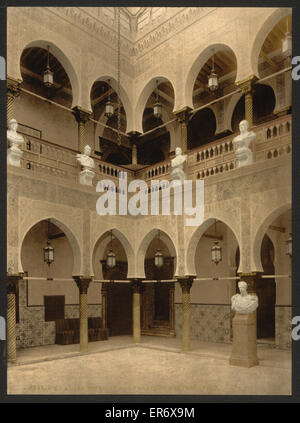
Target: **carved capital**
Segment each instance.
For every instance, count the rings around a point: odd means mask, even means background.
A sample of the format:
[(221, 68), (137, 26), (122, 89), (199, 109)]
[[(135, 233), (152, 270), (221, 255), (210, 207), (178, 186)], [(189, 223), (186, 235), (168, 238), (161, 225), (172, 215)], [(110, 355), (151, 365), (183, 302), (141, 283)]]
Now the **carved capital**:
[(240, 88), (241, 88), (243, 94), (248, 94), (252, 92), (252, 89), (254, 84), (257, 80), (258, 78), (254, 75), (252, 75), (247, 78), (241, 81), (236, 82), (236, 85)]
[(18, 286), (18, 282), (23, 278), (22, 274), (7, 274), (7, 293), (10, 294), (16, 294)]
[(20, 86), (22, 82), (21, 80), (12, 78), (11, 77), (7, 77), (7, 95), (11, 97), (16, 97), (20, 95)]
[(259, 279), (260, 279), (263, 272), (250, 272), (248, 273), (239, 273), (240, 280), (246, 282), (248, 287), (247, 290), (249, 294), (253, 294), (256, 293), (256, 285)]
[(142, 279), (138, 278), (134, 279), (132, 279), (130, 280), (132, 289), (134, 293), (141, 293), (142, 287)]
[(131, 131), (130, 133), (129, 131), (127, 135), (130, 137), (130, 142), (132, 146), (138, 144), (138, 138), (141, 134), (139, 132), (135, 131)]
[(89, 111), (83, 109), (79, 106), (77, 106), (72, 109), (76, 120), (78, 123), (82, 123), (85, 124), (88, 120), (92, 113)]
[(90, 283), (92, 279), (91, 277), (81, 276), (73, 276), (73, 278), (79, 290), (80, 294), (87, 294), (87, 291)]
[(178, 111), (175, 111), (174, 114), (176, 115), (177, 119), (180, 124), (184, 124), (187, 125), (189, 120), (189, 115), (192, 109), (189, 107), (187, 106), (182, 109)]
[(193, 283), (195, 276), (180, 276), (182, 277), (177, 277), (177, 280), (179, 283), (183, 292), (185, 292), (189, 293)]

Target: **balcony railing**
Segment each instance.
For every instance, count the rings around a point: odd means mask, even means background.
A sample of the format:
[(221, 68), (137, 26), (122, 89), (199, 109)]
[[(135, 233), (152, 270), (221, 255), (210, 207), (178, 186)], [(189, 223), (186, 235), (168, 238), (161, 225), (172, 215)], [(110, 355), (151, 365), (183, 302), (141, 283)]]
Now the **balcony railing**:
[[(76, 159), (77, 151), (38, 138), (19, 131), (24, 136), (25, 142), (23, 149), (24, 154), (21, 160), (21, 166), (29, 171), (43, 175), (53, 176), (69, 180), (78, 183), (81, 168)], [(231, 135), (189, 151), (187, 161), (187, 173), (189, 179), (204, 179), (211, 176), (224, 173), (235, 169), (235, 156), (233, 139), (237, 134)], [(256, 135), (252, 148), (254, 156), (254, 163), (275, 158), (291, 153), (291, 115), (286, 115), (274, 120), (266, 122), (252, 128)], [(95, 166), (94, 186), (99, 180), (108, 179), (113, 180), (118, 187), (119, 172), (127, 172), (129, 181), (135, 178), (144, 179), (147, 183), (154, 179), (170, 179), (171, 167), (170, 160), (163, 161), (140, 171), (134, 172), (125, 168), (107, 163), (94, 156)]]
[[(81, 167), (76, 158), (77, 151), (69, 148), (60, 146), (24, 133), (20, 131), (18, 132), (23, 135), (25, 140), (25, 144), (22, 149), (24, 153), (21, 162), (21, 167), (37, 174), (60, 177), (66, 179), (77, 182), (79, 178), (79, 174)], [(125, 169), (121, 167), (113, 165), (103, 161), (96, 157), (93, 157), (95, 164), (95, 170), (94, 186), (99, 180), (108, 179), (113, 180), (117, 184), (120, 172), (125, 171)], [(133, 172), (126, 169), (129, 180), (133, 178)]]
[[(231, 135), (189, 151), (187, 161), (187, 172), (189, 179), (204, 179), (211, 176), (233, 170), (236, 162), (233, 141), (234, 137), (238, 134)], [(256, 134), (252, 149), (254, 156), (254, 162), (257, 162), (274, 158), (290, 153), (292, 140), (291, 133), (291, 115), (287, 115), (251, 128)], [(171, 167), (171, 160), (166, 160), (144, 170), (142, 175), (147, 182), (153, 179), (169, 179)]]

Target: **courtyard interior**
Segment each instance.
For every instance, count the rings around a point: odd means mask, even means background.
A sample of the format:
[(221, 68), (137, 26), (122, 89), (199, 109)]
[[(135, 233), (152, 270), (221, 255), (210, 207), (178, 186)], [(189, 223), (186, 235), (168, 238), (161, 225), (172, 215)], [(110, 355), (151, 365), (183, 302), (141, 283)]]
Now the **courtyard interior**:
[(8, 394), (38, 395), (49, 394), (66, 395), (70, 394), (135, 395), (263, 395), (291, 395), (291, 351), (274, 349), (268, 344), (258, 344), (259, 365), (251, 368), (236, 367), (229, 364), (231, 349), (231, 343), (211, 343), (192, 340), (190, 352), (181, 352), (181, 339), (153, 336), (142, 336), (140, 344), (134, 344), (131, 336), (115, 336), (106, 341), (89, 343), (89, 352), (85, 354), (79, 353), (79, 345), (51, 345), (18, 350), (17, 362), (8, 366)]

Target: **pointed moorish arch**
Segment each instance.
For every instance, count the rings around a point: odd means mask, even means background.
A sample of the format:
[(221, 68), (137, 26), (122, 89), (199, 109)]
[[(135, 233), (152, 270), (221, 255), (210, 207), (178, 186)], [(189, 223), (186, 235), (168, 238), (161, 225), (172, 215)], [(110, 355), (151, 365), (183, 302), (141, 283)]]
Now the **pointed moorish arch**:
[(251, 49), (250, 56), (252, 70), (254, 74), (258, 77), (259, 76), (258, 67), (259, 55), (264, 42), (266, 38), (276, 24), (285, 17), (291, 14), (291, 8), (276, 8), (265, 20), (262, 24), (260, 28), (256, 31), (256, 35)]
[(263, 271), (261, 260), (261, 247), (263, 238), (272, 222), (281, 215), (292, 208), (291, 203), (287, 203), (278, 207), (277, 207), (270, 212), (264, 219), (259, 226), (256, 232), (253, 237), (252, 252), (253, 270), (258, 271)]
[(135, 277), (135, 268), (134, 251), (131, 244), (125, 235), (121, 231), (116, 228), (110, 228), (112, 229), (107, 229), (102, 233), (98, 236), (92, 248), (91, 263), (91, 267), (94, 273), (94, 268), (93, 264), (94, 256), (99, 245), (99, 244), (103, 243), (103, 249), (102, 247), (103, 254), (109, 242), (108, 236), (111, 230), (114, 237), (118, 239), (125, 251), (127, 259), (128, 266), (128, 270), (127, 277), (129, 279)]
[(231, 230), (235, 237), (238, 245), (240, 245), (239, 237), (235, 229), (231, 226), (229, 222), (225, 221), (223, 218), (219, 219), (216, 217), (210, 217), (205, 220), (194, 232), (191, 237), (188, 243), (188, 246), (186, 250), (186, 275), (196, 275), (196, 267), (195, 263), (196, 253), (197, 246), (200, 240), (203, 235), (214, 223), (216, 219), (224, 224)]
[[(145, 259), (148, 248), (153, 240), (158, 234), (160, 231), (160, 238), (165, 245), (168, 249), (170, 253), (174, 258), (175, 262), (175, 269), (178, 264), (177, 255), (177, 251), (175, 246), (172, 240), (170, 235), (164, 230), (159, 228), (154, 228), (149, 232), (145, 235), (143, 239), (139, 245), (136, 256), (136, 260), (137, 278), (145, 278), (145, 271), (144, 267)], [(175, 274), (177, 274), (176, 272), (175, 270)]]
[[(165, 82), (169, 82), (173, 89), (174, 95), (175, 96), (175, 92), (174, 85), (170, 79), (164, 76), (157, 76), (151, 78), (146, 84), (138, 96), (137, 102), (135, 108), (135, 124), (137, 132), (143, 133), (143, 114), (148, 100), (151, 94), (156, 88), (156, 81), (158, 81), (158, 84)], [(175, 103), (175, 98), (174, 99), (174, 105)]]
[(32, 228), (42, 221), (50, 219), (52, 223), (58, 227), (66, 236), (71, 246), (73, 254), (73, 266), (72, 275), (81, 275), (82, 267), (82, 254), (81, 250), (80, 245), (76, 237), (73, 233), (71, 229), (64, 223), (54, 217), (50, 215), (43, 218), (39, 219), (24, 230), (23, 235), (20, 241), (19, 248), (19, 272), (23, 273), (24, 271), (22, 264), (21, 257), (22, 248), (25, 237), (29, 233)]
[[(42, 48), (46, 50), (49, 46), (51, 54), (60, 62), (65, 71), (69, 78), (71, 84), (72, 90), (72, 107), (79, 105), (80, 99), (80, 88), (79, 77), (76, 71), (76, 67), (72, 63), (71, 61), (63, 51), (63, 50), (56, 45), (56, 43), (46, 40), (35, 40), (25, 45), (22, 49), (20, 57), (20, 63), (21, 61), (21, 57), (24, 50), (28, 48), (34, 48), (32, 47)], [(21, 72), (20, 68), (20, 79), (22, 79)]]

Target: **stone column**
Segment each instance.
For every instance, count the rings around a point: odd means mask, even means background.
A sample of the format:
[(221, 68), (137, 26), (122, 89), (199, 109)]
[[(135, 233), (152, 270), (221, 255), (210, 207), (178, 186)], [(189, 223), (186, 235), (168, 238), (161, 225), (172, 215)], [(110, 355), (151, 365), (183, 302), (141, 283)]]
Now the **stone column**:
[(240, 88), (241, 88), (242, 92), (245, 96), (245, 118), (249, 123), (249, 130), (253, 125), (253, 86), (255, 82), (258, 79), (254, 76), (256, 75), (251, 75), (250, 77), (242, 81), (237, 82), (236, 85)]
[(133, 144), (132, 149), (132, 165), (137, 165), (137, 148), (136, 144)]
[(16, 294), (18, 286), (19, 279), (23, 277), (19, 274), (8, 274), (7, 277), (7, 360), (11, 362), (16, 361)]
[(79, 276), (73, 276), (74, 279), (79, 290), (79, 297), (80, 319), (80, 352), (88, 352), (88, 302), (87, 295), (88, 287), (91, 281), (91, 277)]
[(8, 128), (8, 124), (11, 119), (15, 118), (14, 108), (14, 104), (15, 98), (19, 96), (20, 94), (20, 86), (22, 81), (9, 77), (7, 77), (7, 126)]
[(171, 283), (170, 285), (169, 292), (169, 310), (170, 328), (170, 335), (175, 335), (174, 322), (175, 321), (174, 316), (174, 301), (175, 287), (175, 283)]
[(182, 351), (190, 351), (190, 290), (192, 286), (193, 282), (193, 277), (189, 276), (179, 277), (177, 278), (182, 290)]
[(192, 108), (186, 107), (174, 113), (176, 115), (177, 119), (181, 126), (181, 144), (182, 152), (184, 155), (187, 151), (187, 129), (189, 118), (189, 114)]
[(107, 283), (102, 283), (101, 291), (102, 297), (102, 324), (103, 328), (107, 328)]
[(138, 139), (140, 133), (136, 131), (132, 131), (127, 134), (130, 136), (130, 141), (132, 148), (132, 157), (131, 164), (133, 165), (137, 165), (138, 163), (137, 151)]
[(84, 146), (87, 144), (86, 139), (86, 123), (88, 120), (91, 114), (91, 112), (85, 110), (78, 106), (77, 106), (73, 108), (73, 113), (78, 124), (78, 150), (83, 153)]
[(140, 279), (133, 279), (131, 281), (133, 292), (133, 337), (134, 343), (140, 343), (141, 341), (141, 310), (140, 312), (141, 304), (141, 292), (142, 284)]

